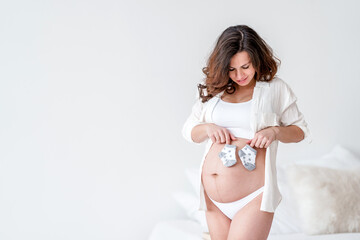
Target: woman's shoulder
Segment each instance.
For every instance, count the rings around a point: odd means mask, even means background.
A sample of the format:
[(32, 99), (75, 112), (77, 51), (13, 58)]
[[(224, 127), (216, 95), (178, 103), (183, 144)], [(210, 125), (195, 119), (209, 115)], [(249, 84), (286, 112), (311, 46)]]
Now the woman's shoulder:
[(272, 80), (268, 82), (271, 84), (269, 85), (278, 86), (285, 85), (286, 83), (283, 79), (277, 76), (274, 76)]
[(288, 83), (281, 78), (276, 76), (272, 79), (271, 84), (273, 87), (272, 86), (272, 91), (274, 91), (274, 96), (282, 97), (284, 99), (295, 101), (297, 98), (293, 90)]
[(280, 91), (287, 91), (291, 90), (291, 89), (288, 83), (286, 82), (281, 78), (277, 76), (276, 76), (269, 82), (271, 87), (275, 90)]
[(197, 94), (195, 102), (194, 107), (202, 109), (204, 109), (209, 105), (213, 104), (214, 103), (218, 100), (220, 99), (221, 95), (222, 94), (218, 94), (216, 95), (204, 102), (203, 102), (202, 98), (198, 95)]

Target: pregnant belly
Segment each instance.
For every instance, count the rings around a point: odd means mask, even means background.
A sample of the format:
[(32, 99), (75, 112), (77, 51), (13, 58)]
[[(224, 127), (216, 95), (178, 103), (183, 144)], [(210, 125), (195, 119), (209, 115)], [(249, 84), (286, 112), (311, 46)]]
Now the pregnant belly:
[(237, 140), (231, 142), (232, 145), (236, 145), (236, 157), (237, 163), (230, 167), (224, 166), (218, 155), (226, 144), (213, 143), (208, 152), (205, 158), (202, 170), (202, 180), (205, 192), (215, 201), (224, 203), (238, 200), (250, 194), (264, 185), (266, 148), (253, 148), (257, 150), (256, 161), (256, 168), (251, 171), (247, 170), (243, 165), (237, 153), (240, 149), (244, 147), (249, 139), (237, 138)]

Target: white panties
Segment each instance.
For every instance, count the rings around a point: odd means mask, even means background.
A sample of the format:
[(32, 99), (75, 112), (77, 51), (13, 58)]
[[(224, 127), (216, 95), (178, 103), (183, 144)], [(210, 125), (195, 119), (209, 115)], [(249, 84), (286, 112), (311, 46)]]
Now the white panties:
[(232, 220), (236, 213), (252, 200), (256, 197), (263, 192), (264, 186), (262, 186), (262, 187), (252, 193), (241, 199), (233, 202), (225, 203), (220, 203), (215, 201), (208, 196), (211, 201), (229, 218)]

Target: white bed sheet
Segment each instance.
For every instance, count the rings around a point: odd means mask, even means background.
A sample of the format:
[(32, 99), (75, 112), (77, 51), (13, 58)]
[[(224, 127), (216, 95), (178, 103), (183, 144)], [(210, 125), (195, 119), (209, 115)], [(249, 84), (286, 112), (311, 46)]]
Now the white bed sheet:
[[(154, 228), (148, 240), (202, 240), (202, 234), (201, 225), (195, 221), (189, 220), (183, 219), (185, 220), (175, 220), (159, 222)], [(288, 234), (270, 234), (267, 240), (360, 240), (360, 233), (342, 233), (338, 234), (316, 235), (308, 235), (301, 233), (292, 233)]]
[(360, 238), (360, 233), (344, 233), (334, 234), (314, 235), (308, 235), (301, 233), (294, 233), (290, 234), (287, 234), (269, 235), (268, 240), (359, 240)]
[(202, 240), (202, 229), (200, 224), (194, 221), (190, 220), (172, 220), (170, 221), (165, 221), (157, 223), (152, 232), (150, 236), (149, 240)]

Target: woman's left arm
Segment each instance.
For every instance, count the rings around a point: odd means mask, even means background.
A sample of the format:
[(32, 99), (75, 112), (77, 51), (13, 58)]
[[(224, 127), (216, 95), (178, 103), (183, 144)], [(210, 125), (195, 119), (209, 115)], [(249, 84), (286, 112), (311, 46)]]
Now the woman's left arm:
[(303, 130), (299, 127), (295, 125), (291, 125), (289, 126), (271, 126), (261, 130), (256, 133), (253, 139), (250, 140), (246, 143), (248, 144), (252, 147), (263, 148), (267, 148), (273, 141), (277, 140), (281, 142), (286, 143), (298, 142), (304, 139), (305, 135)]
[(301, 141), (304, 139), (304, 134), (303, 130), (299, 127), (295, 125), (292, 125), (288, 126), (273, 126), (269, 128), (273, 128), (275, 136), (275, 139), (281, 142), (286, 143), (300, 142)]
[(281, 80), (278, 83), (282, 85), (277, 89), (280, 89), (275, 96), (280, 96), (280, 101), (278, 102), (281, 107), (279, 114), (279, 126), (270, 126), (257, 132), (253, 139), (249, 140), (248, 143), (251, 147), (267, 148), (273, 141), (278, 140), (281, 142), (286, 143), (299, 142), (305, 139), (308, 143), (312, 142), (312, 135), (303, 114), (299, 109), (297, 105), (297, 98), (290, 86)]

